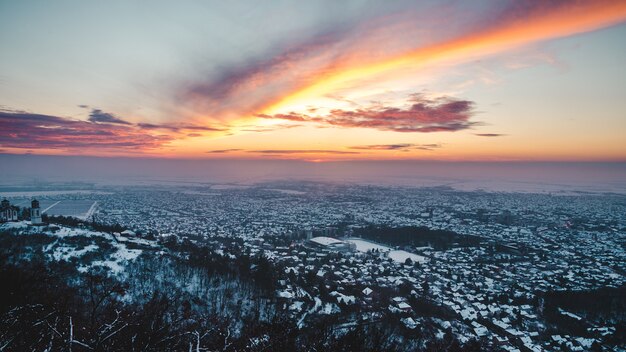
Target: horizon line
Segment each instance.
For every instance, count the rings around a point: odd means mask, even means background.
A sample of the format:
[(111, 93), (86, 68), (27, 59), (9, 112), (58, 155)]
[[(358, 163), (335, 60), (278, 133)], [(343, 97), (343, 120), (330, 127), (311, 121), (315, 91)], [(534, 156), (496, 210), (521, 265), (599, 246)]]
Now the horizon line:
[(577, 163), (586, 164), (626, 164), (626, 159), (449, 159), (387, 158), (383, 159), (373, 158), (347, 158), (343, 159), (337, 158), (322, 159), (318, 158), (259, 157), (255, 158), (230, 156), (232, 157), (199, 157), (171, 156), (131, 155), (85, 155), (75, 154), (71, 155), (55, 154), (44, 154), (26, 153), (22, 154), (12, 153), (0, 153), (0, 157), (30, 157), (75, 158), (108, 159), (156, 160), (169, 161), (250, 161), (256, 162), (267, 161), (281, 161), (302, 162), (315, 164), (316, 163), (370, 162), (408, 162), (459, 163), (487, 163), (491, 164), (500, 163), (550, 163), (573, 164)]

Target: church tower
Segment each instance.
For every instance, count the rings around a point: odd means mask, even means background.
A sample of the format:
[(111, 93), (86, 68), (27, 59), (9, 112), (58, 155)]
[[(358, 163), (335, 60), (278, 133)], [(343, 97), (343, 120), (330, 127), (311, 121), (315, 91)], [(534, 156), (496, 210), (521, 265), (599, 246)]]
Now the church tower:
[(36, 199), (33, 199), (31, 203), (31, 208), (30, 212), (31, 224), (34, 225), (39, 225), (43, 224), (41, 216), (40, 208), (39, 203)]

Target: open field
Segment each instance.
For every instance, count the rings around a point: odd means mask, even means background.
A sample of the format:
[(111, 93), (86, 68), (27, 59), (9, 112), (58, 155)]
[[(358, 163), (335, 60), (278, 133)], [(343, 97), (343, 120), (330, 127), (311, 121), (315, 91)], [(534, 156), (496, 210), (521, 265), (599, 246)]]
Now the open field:
[(405, 262), (408, 257), (414, 262), (420, 262), (422, 263), (426, 261), (426, 258), (422, 256), (402, 250), (393, 250), (392, 248), (365, 240), (356, 238), (344, 240), (347, 242), (354, 243), (358, 252), (367, 252), (370, 250), (376, 249), (381, 252), (388, 252), (388, 256), (395, 261), (401, 263)]
[[(96, 202), (92, 200), (77, 200), (57, 199), (51, 198), (53, 199), (39, 199), (42, 214), (45, 214), (53, 216), (70, 216), (82, 219), (88, 218), (94, 212)], [(19, 199), (15, 200), (9, 199), (13, 205), (24, 207), (30, 207), (30, 199)]]

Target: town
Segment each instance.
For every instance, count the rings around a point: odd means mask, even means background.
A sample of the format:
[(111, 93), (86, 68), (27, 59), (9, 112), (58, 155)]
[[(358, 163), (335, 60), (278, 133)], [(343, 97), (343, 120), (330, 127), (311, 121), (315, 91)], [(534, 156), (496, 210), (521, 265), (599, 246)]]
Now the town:
[[(271, 285), (277, 306), (291, 317), (299, 329), (305, 329), (325, 317), (335, 316), (335, 329), (340, 333), (361, 325), (392, 321), (409, 337), (420, 336), (439, 341), (451, 334), (462, 344), (479, 341), (484, 348), (507, 351), (563, 351), (618, 350), (624, 347), (623, 313), (626, 258), (624, 251), (626, 202), (622, 194), (573, 194), (468, 192), (445, 188), (418, 188), (344, 185), (308, 182), (274, 182), (251, 185), (189, 185), (154, 188), (150, 187), (104, 188), (92, 193), (44, 195), (33, 201), (30, 211), (23, 212), (35, 226), (55, 216), (39, 213), (40, 202), (53, 214), (56, 206), (80, 204), (80, 211), (73, 210), (73, 217), (120, 227), (117, 235), (169, 244), (191, 243), (235, 261), (242, 256), (266, 258), (275, 270)], [(17, 221), (19, 208), (5, 200), (2, 204), (2, 221)], [(606, 311), (594, 297), (603, 297), (621, 306), (621, 311)], [(15, 197), (11, 202), (24, 204), (30, 199)]]

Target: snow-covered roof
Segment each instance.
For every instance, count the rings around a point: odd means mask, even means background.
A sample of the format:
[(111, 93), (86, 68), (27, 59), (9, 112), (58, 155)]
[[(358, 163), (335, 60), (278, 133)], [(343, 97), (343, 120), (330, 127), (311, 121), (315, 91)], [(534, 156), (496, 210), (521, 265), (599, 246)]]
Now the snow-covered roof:
[(474, 332), (475, 332), (477, 336), (481, 337), (487, 335), (489, 331), (488, 330), (488, 329), (483, 326), (475, 328), (474, 327)]
[(398, 304), (398, 308), (401, 309), (411, 309), (412, 307), (408, 304), (404, 302), (402, 302)]
[(285, 298), (289, 298), (287, 299), (293, 298), (294, 294), (288, 291), (280, 291), (277, 293), (278, 297)]
[(319, 236), (321, 237), (315, 237), (310, 239), (310, 241), (314, 242), (321, 245), (327, 246), (339, 244), (343, 243), (342, 241), (329, 237)]
[(401, 320), (407, 328), (411, 329), (415, 329), (416, 328), (418, 324), (410, 317), (409, 317), (401, 319)]

